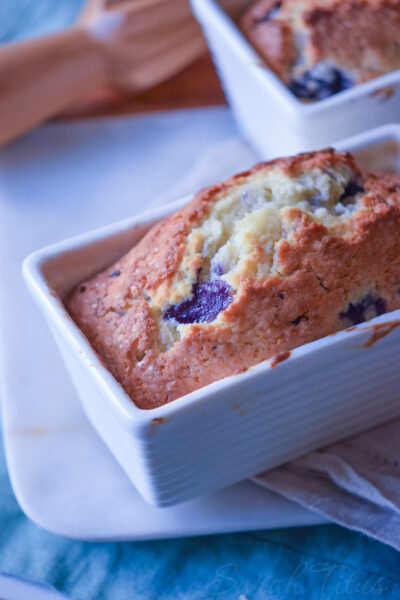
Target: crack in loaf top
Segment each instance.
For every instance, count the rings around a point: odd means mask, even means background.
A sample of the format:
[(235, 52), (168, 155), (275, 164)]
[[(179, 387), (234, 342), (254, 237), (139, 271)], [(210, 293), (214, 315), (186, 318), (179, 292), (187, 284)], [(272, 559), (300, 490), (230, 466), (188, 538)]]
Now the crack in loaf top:
[[(158, 224), (129, 252), (105, 271), (82, 283), (72, 292), (66, 302), (69, 311), (114, 375), (139, 407), (151, 408), (172, 400), (211, 382), (243, 370), (271, 356), (396, 307), (400, 282), (398, 180), (395, 176), (364, 176), (351, 155), (328, 149), (262, 164), (202, 191), (184, 208)], [(383, 265), (382, 251), (393, 259), (389, 269)]]

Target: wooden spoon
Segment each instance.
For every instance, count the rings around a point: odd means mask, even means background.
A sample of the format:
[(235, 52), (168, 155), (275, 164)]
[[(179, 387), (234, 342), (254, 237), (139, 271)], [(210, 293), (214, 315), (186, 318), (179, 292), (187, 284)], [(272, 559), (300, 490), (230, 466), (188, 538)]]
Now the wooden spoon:
[(107, 87), (126, 89), (134, 93), (139, 93), (159, 83), (175, 74), (200, 55), (205, 50), (205, 43), (200, 30), (191, 13), (188, 0), (90, 0), (85, 7), (76, 25), (61, 32), (26, 41), (7, 44), (0, 48), (0, 145), (5, 143), (53, 115), (63, 110), (93, 89)]

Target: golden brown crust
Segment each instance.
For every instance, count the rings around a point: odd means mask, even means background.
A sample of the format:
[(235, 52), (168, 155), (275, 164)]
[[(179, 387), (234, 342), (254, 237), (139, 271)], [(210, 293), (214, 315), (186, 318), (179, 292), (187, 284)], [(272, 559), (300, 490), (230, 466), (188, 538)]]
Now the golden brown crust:
[(266, 15), (276, 7), (278, 3), (276, 0), (261, 0), (249, 11), (244, 16), (242, 22), (242, 28), (251, 41), (253, 45), (259, 53), (268, 63), (275, 73), (288, 84), (288, 76), (296, 58), (296, 51), (290, 26), (287, 22), (274, 19), (264, 20)]
[(331, 58), (335, 58), (339, 65), (345, 66), (358, 74), (358, 81), (363, 81), (399, 67), (400, 49), (399, 33), (400, 29), (400, 2), (387, 0), (375, 1), (355, 0), (334, 2), (332, 7), (319, 6), (317, 2), (314, 8), (305, 13), (305, 23), (310, 32), (310, 58), (312, 63)]
[(357, 175), (358, 170), (351, 155), (330, 149), (259, 164), (250, 170), (201, 191), (187, 206), (153, 228), (136, 247), (102, 273), (76, 287), (65, 302), (72, 316), (111, 371), (139, 407), (147, 409), (161, 405), (216, 380), (239, 372), (268, 358), (345, 327), (339, 315), (362, 290), (376, 289), (383, 294), (389, 311), (400, 306), (400, 176), (369, 174), (363, 183), (366, 190), (363, 207), (346, 220), (346, 235), (335, 235), (321, 223), (313, 221), (307, 214), (297, 208), (297, 227), (293, 237), (279, 241), (276, 258), (276, 271), (263, 281), (249, 277), (244, 280), (233, 302), (220, 314), (218, 327), (212, 323), (191, 323), (185, 336), (168, 351), (161, 352), (158, 342), (158, 326), (146, 297), (149, 292), (174, 276), (184, 251), (187, 235), (206, 215), (211, 206), (224, 193), (249, 178), (277, 168), (291, 177), (314, 168), (347, 163)]
[(289, 82), (295, 63), (299, 62), (298, 70), (306, 69), (322, 61), (331, 61), (351, 74), (356, 83), (367, 80), (400, 67), (400, 3), (396, 0), (283, 0), (278, 14), (271, 14), (271, 18), (266, 19), (273, 3), (268, 0), (261, 0), (253, 5), (242, 18), (241, 26), (245, 34), (269, 65), (285, 83)]

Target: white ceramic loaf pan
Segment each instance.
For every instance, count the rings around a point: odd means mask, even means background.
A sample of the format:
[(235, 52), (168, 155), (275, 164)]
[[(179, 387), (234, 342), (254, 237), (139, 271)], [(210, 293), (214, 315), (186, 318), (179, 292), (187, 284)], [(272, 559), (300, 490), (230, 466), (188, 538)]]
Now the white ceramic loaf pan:
[[(210, 48), (227, 97), (239, 126), (243, 134), (263, 158), (272, 158), (277, 156), (315, 149), (330, 145), (348, 136), (353, 135), (382, 124), (400, 121), (400, 69), (384, 75), (326, 99), (312, 103), (305, 103), (297, 99), (271, 70), (265, 65), (232, 19), (220, 6), (218, 0), (191, 0), (194, 12), (202, 27)], [(237, 7), (238, 1), (219, 0), (229, 7)], [(243, 7), (247, 3), (242, 0), (238, 3)]]
[[(23, 268), (27, 284), (53, 332), (87, 414), (93, 425), (145, 499), (159, 506), (171, 505), (249, 477), (319, 447), (400, 415), (398, 352), (400, 341), (400, 310), (384, 315), (369, 322), (295, 349), (288, 358), (273, 366), (267, 361), (243, 373), (214, 383), (162, 407), (146, 411), (136, 407), (100, 360), (64, 308), (61, 300), (70, 289), (83, 279), (108, 266), (140, 239), (151, 225), (186, 203), (189, 197), (173, 204), (38, 251), (27, 258)], [(362, 165), (399, 167), (400, 161), (400, 128), (384, 127), (340, 146), (357, 151)]]

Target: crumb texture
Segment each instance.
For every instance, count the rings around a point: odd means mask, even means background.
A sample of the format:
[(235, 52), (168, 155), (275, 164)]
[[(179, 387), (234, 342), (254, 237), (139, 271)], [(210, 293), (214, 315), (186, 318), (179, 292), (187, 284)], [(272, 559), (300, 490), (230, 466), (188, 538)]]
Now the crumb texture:
[(400, 67), (400, 2), (396, 0), (260, 0), (252, 5), (242, 18), (241, 27), (249, 40), (268, 64), (299, 98), (306, 101), (320, 100), (349, 88), (356, 84), (394, 70)]
[(101, 358), (138, 407), (148, 409), (164, 404), (214, 381), (242, 371), (271, 357), (285, 354), (297, 346), (400, 307), (400, 178), (396, 175), (362, 174), (351, 155), (329, 149), (257, 165), (246, 172), (201, 191), (186, 207), (158, 224), (129, 252), (105, 271), (78, 285), (65, 300), (68, 310)]

